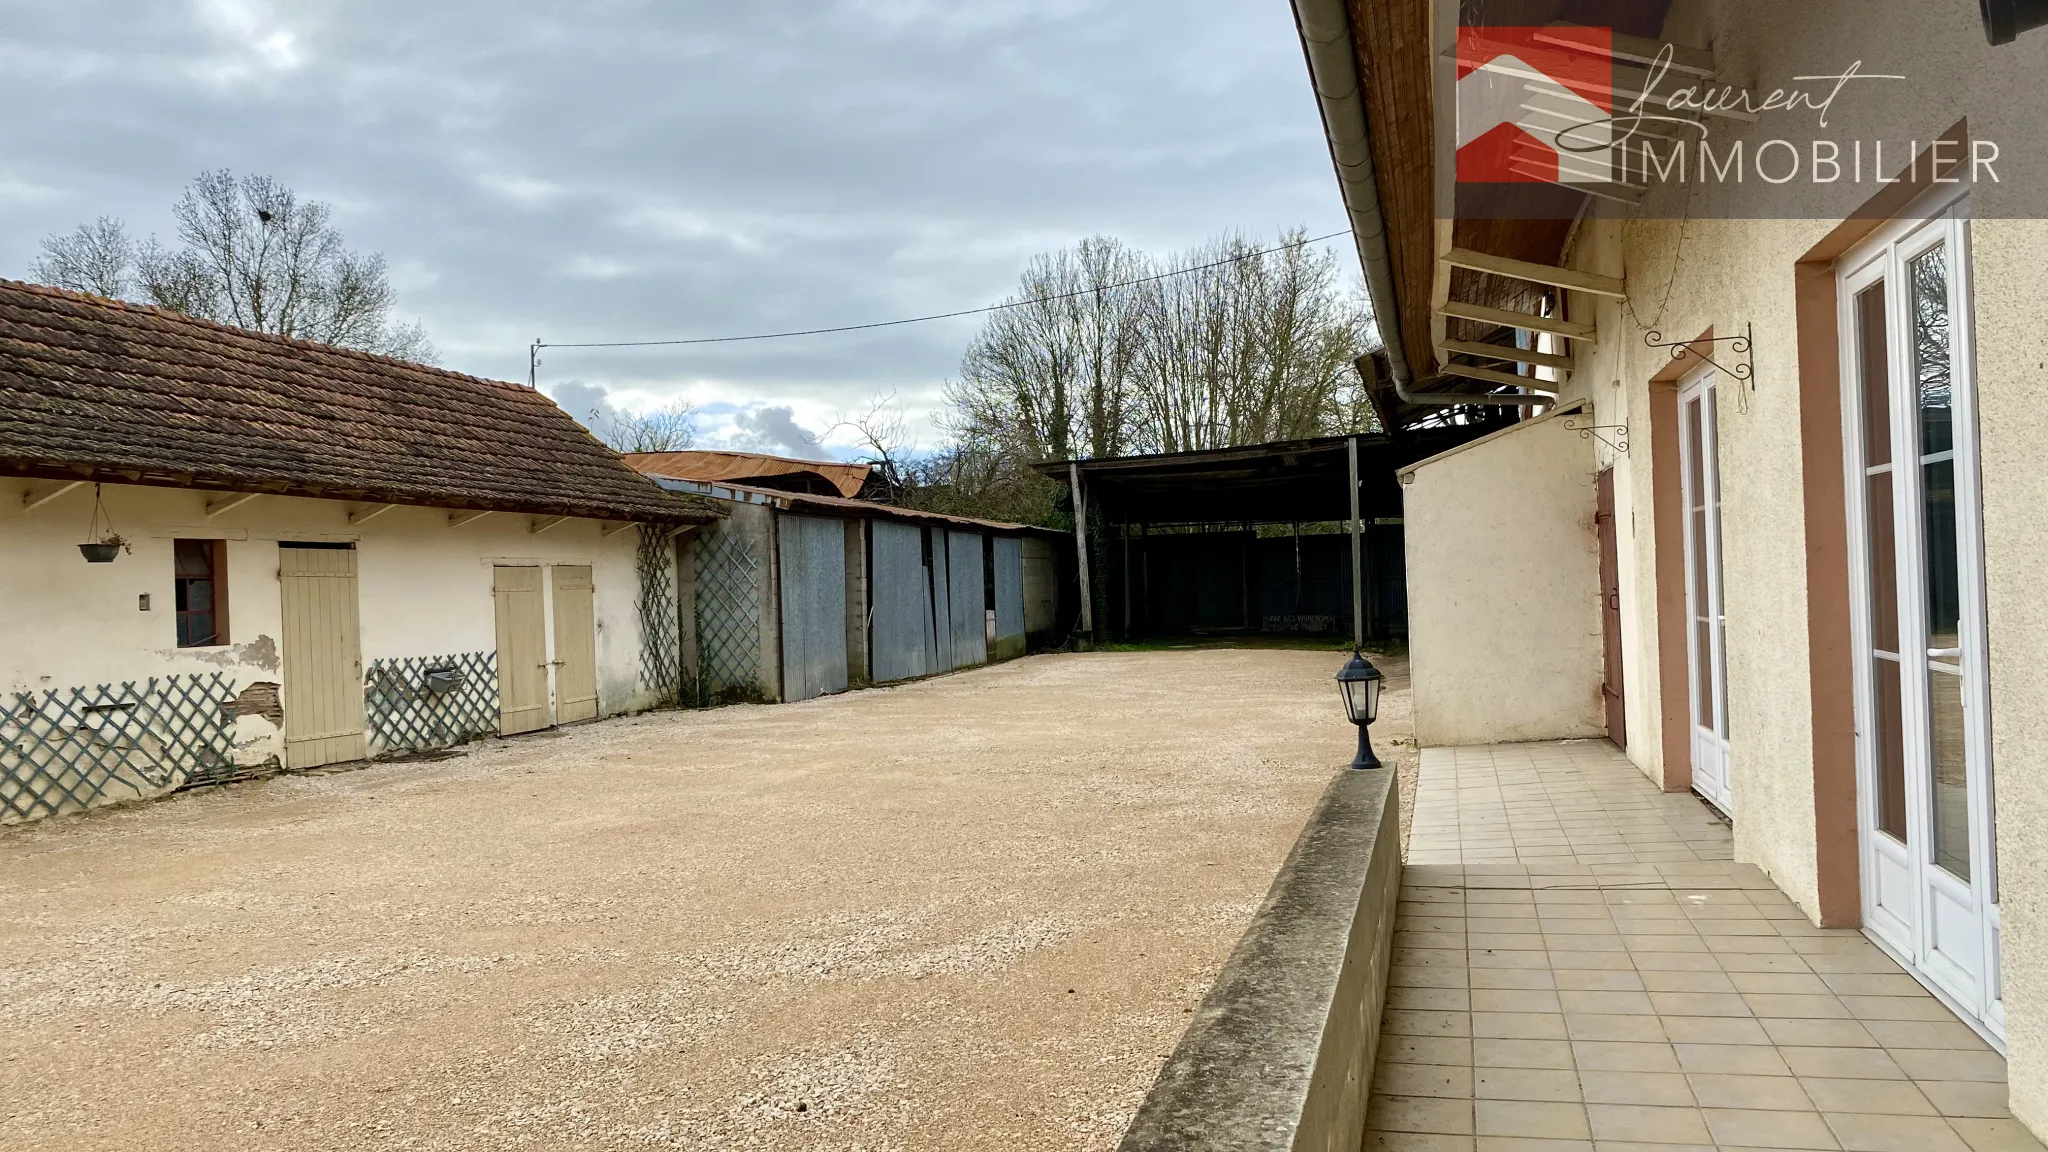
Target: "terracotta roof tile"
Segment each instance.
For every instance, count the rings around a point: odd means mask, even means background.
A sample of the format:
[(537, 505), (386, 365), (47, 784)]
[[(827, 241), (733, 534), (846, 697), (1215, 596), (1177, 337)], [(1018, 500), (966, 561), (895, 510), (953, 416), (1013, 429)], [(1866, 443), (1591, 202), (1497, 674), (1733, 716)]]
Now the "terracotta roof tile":
[(705, 522), (718, 516), (711, 503), (665, 491), (634, 471), (546, 397), (527, 388), (374, 355), (209, 323), (166, 311), (0, 279), (0, 474), (116, 480), (239, 491), (264, 491), (375, 502), (668, 523)]

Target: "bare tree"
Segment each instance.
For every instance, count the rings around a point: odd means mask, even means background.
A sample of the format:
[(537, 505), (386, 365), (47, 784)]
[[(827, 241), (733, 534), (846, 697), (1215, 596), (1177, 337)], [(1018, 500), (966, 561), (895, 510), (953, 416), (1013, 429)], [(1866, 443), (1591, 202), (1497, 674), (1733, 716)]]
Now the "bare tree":
[(963, 359), (962, 380), (948, 385), (949, 429), (960, 436), (1009, 441), (1017, 452), (1039, 459), (1121, 455), (1131, 445), (1131, 378), (1138, 351), (1138, 297), (1129, 284), (1146, 274), (1144, 258), (1110, 237), (1084, 239), (1075, 249), (1036, 257), (1021, 278), (1020, 291), (1005, 303), (1017, 305), (993, 313)]
[(138, 256), (121, 220), (106, 215), (81, 225), (71, 234), (47, 236), (41, 243), (42, 253), (31, 263), (30, 276), (37, 282), (114, 299), (127, 299), (134, 285), (134, 267)]
[(170, 248), (153, 238), (136, 245), (118, 220), (103, 217), (69, 235), (46, 239), (32, 275), (56, 286), (131, 299), (221, 323), (431, 363), (436, 355), (420, 324), (394, 324), (389, 317), (394, 300), (383, 255), (352, 251), (332, 224), (329, 205), (301, 198), (274, 179), (220, 170), (196, 177), (173, 208), (182, 247)]
[(596, 408), (590, 414), (589, 426), (599, 430), (600, 438), (616, 451), (623, 453), (683, 451), (695, 443), (693, 418), (697, 410), (695, 405), (679, 401), (663, 407), (637, 412)]
[(1160, 451), (1178, 451), (1301, 438), (1356, 429), (1358, 380), (1351, 361), (1372, 342), (1367, 311), (1358, 293), (1341, 284), (1334, 255), (1309, 249), (1300, 230), (1289, 233), (1278, 251), (1262, 251), (1245, 237), (1228, 237), (1175, 257), (1163, 277), (1143, 286), (1143, 332), (1137, 388), (1140, 422)]
[(842, 430), (851, 431), (859, 443), (854, 461), (869, 465), (882, 482), (888, 502), (904, 503), (906, 493), (918, 483), (912, 471), (915, 444), (908, 431), (908, 422), (893, 393), (872, 397), (865, 412), (853, 415), (843, 415), (815, 438), (821, 442)]
[(1296, 229), (1275, 250), (1262, 250), (1244, 236), (1230, 236), (1156, 262), (1110, 239), (1093, 238), (1068, 251), (1038, 257), (1025, 271), (1013, 306), (992, 314), (964, 357), (960, 379), (947, 385), (948, 412), (942, 422), (958, 448), (1010, 453), (1025, 460), (1120, 456), (1134, 451), (1199, 449), (1363, 429), (1370, 418), (1351, 360), (1376, 343), (1363, 293), (1342, 278), (1336, 256), (1310, 248)]

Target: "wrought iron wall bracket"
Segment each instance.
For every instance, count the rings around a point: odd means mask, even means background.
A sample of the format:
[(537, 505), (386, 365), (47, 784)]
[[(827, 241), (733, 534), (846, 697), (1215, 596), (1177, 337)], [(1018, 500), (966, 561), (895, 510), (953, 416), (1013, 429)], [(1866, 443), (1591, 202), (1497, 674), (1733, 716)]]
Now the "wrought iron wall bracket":
[[(1750, 390), (1754, 391), (1753, 368), (1753, 324), (1746, 324), (1743, 334), (1723, 337), (1709, 337), (1686, 341), (1665, 342), (1661, 332), (1653, 330), (1646, 333), (1645, 342), (1649, 347), (1669, 350), (1673, 361), (1682, 361), (1689, 355), (1704, 361), (1733, 378), (1747, 383)], [(1723, 364), (1718, 360), (1695, 346), (1726, 344), (1731, 363)]]
[[(1625, 455), (1629, 453), (1629, 428), (1628, 424), (1604, 425), (1585, 423), (1592, 417), (1575, 414), (1563, 418), (1562, 423), (1564, 428), (1578, 431), (1581, 439), (1596, 439), (1618, 453)], [(1611, 437), (1603, 433), (1612, 433)]]

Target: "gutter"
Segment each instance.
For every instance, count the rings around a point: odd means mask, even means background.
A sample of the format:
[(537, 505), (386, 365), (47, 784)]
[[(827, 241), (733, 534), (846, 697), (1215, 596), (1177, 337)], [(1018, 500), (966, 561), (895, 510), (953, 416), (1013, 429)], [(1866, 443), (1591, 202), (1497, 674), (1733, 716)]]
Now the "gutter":
[(1411, 393), (1407, 388), (1415, 379), (1406, 354), (1384, 216), (1370, 146), (1368, 122), (1360, 85), (1353, 33), (1345, 0), (1292, 0), (1299, 31), (1367, 287), (1389, 363), (1389, 375), (1397, 396), (1404, 402), (1421, 406), (1456, 406), (1478, 404), (1524, 408), (1532, 402), (1529, 396), (1504, 397), (1493, 393), (1458, 392)]

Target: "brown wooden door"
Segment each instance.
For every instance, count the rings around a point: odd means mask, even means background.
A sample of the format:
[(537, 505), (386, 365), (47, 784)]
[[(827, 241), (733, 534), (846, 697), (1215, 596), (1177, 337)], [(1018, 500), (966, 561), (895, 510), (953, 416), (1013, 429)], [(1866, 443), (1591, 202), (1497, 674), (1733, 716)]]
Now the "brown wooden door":
[(1598, 474), (1596, 524), (1599, 548), (1600, 584), (1604, 648), (1602, 691), (1608, 735), (1615, 744), (1623, 749), (1627, 747), (1623, 685), (1623, 659), (1619, 597), (1619, 569), (1613, 469), (1609, 468)]

